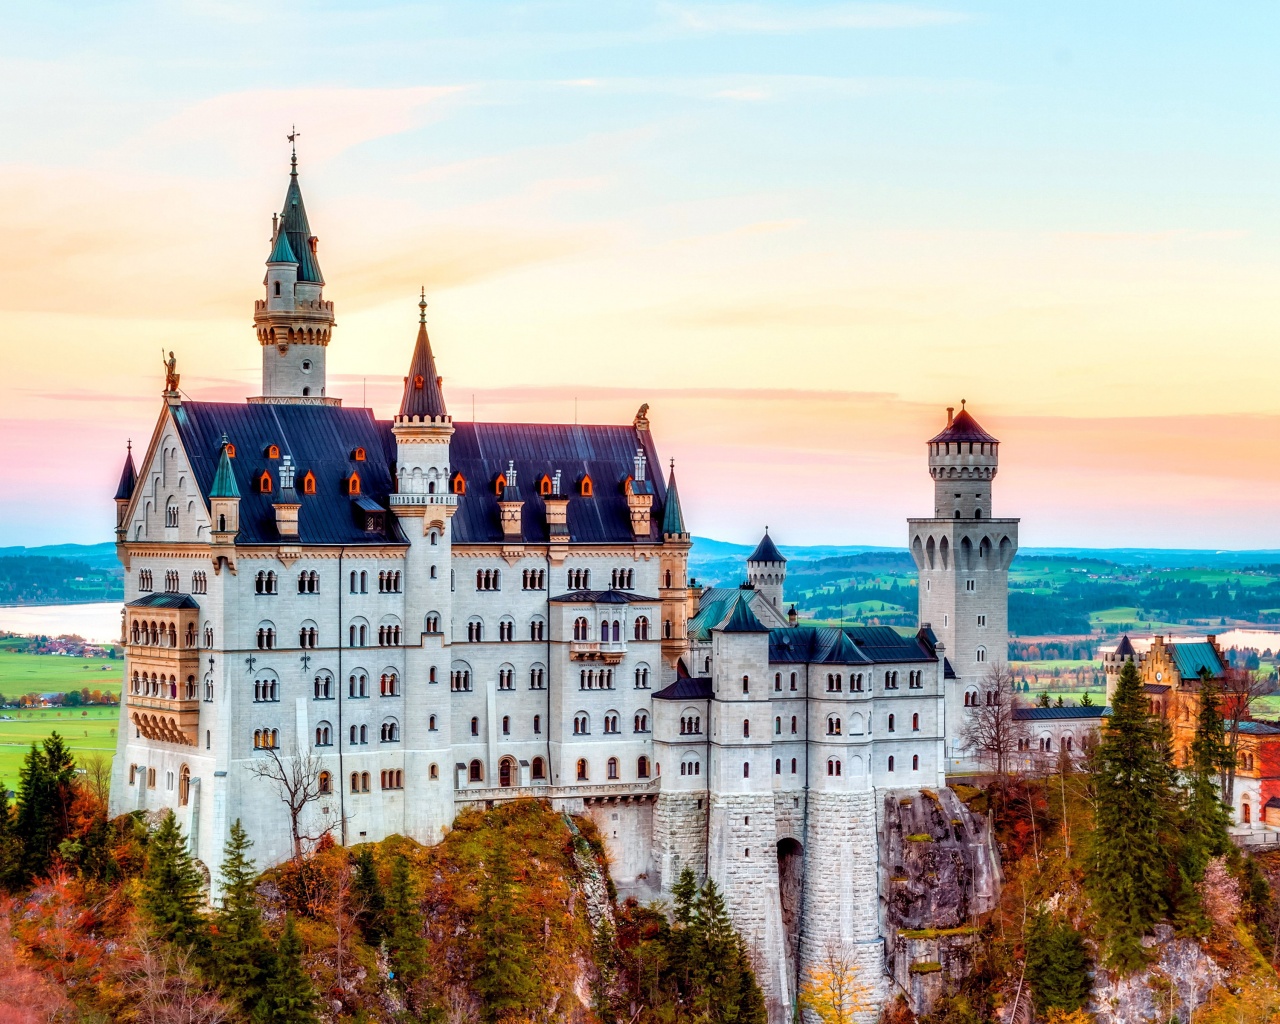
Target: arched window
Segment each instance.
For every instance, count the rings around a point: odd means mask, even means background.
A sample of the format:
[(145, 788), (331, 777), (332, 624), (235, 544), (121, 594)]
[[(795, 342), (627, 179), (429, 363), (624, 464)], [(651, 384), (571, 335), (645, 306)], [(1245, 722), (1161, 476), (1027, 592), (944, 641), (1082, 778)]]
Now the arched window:
[(258, 479), (258, 488), (260, 493), (268, 494), (272, 493), (273, 489), (272, 478), (269, 472), (264, 470), (260, 475)]
[(398, 723), (395, 719), (388, 719), (382, 723), (380, 733), (380, 741), (384, 743), (391, 743), (398, 742), (400, 738), (400, 733)]
[(429, 715), (429, 731), (437, 731), (437, 720), (435, 715)]
[(316, 495), (316, 478), (312, 472), (308, 471), (303, 477), (302, 482), (302, 487), (304, 495)]
[(750, 774), (750, 766), (749, 762), (744, 762), (743, 767), (743, 777), (748, 778)]
[(438, 764), (432, 763), (429, 767), (429, 780), (437, 780), (439, 776)]
[(650, 776), (649, 759), (645, 756), (639, 756), (637, 763), (637, 777), (640, 779), (648, 779)]
[(580, 482), (580, 496), (589, 497), (593, 495), (593, 484), (589, 475), (584, 475)]
[(471, 736), (479, 736), (478, 717), (473, 716), (470, 721)]
[(912, 716), (912, 731), (919, 731), (919, 714), (915, 712)]
[(638, 733), (648, 732), (648, 722), (647, 713), (643, 712), (637, 712), (634, 718), (634, 731)]
[(542, 757), (535, 757), (532, 762), (531, 767), (531, 778), (537, 781), (541, 781), (545, 780), (545, 763)]
[(839, 716), (828, 716), (827, 723), (827, 735), (842, 735), (842, 722)]
[(317, 724), (315, 731), (315, 746), (328, 746), (332, 745), (332, 732), (330, 723), (323, 721)]
[(348, 495), (356, 496), (361, 494), (361, 481), (358, 472), (352, 472), (346, 481), (346, 487)]
[(469, 763), (468, 778), (470, 782), (479, 782), (483, 781), (483, 767), (480, 759), (474, 759)]
[(318, 777), (318, 791), (322, 794), (330, 794), (332, 791), (332, 776), (330, 772), (326, 771), (321, 771)]
[(979, 646), (975, 652), (975, 660), (980, 663), (985, 662), (986, 660), (986, 648)]
[(915, 771), (919, 770), (919, 755), (913, 755), (912, 760), (912, 770)]
[(649, 639), (649, 619), (642, 615), (637, 617), (634, 623), (634, 639), (640, 641)]
[(889, 714), (887, 724), (889, 732), (895, 732), (895, 715)]
[(791, 761), (790, 770), (793, 775), (797, 773), (797, 759), (792, 757)]
[(606, 772), (608, 780), (618, 780), (618, 761), (616, 757), (610, 757), (607, 761)]
[(189, 798), (190, 784), (190, 770), (188, 765), (184, 764), (180, 768), (178, 780), (178, 800), (180, 806), (187, 806)]
[(894, 772), (895, 768), (895, 760), (893, 756), (888, 756), (887, 769), (890, 772)]
[(576, 763), (576, 781), (587, 781), (589, 777), (588, 770), (588, 761), (584, 758), (579, 758)]

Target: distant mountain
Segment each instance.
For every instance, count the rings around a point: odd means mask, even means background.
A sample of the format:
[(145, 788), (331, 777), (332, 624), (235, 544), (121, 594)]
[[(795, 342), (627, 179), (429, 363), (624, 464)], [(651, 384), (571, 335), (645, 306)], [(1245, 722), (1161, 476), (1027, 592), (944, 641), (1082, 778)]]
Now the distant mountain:
[(68, 544), (27, 547), (20, 546), (0, 547), (0, 558), (11, 557), (37, 557), (54, 558), (75, 561), (98, 569), (119, 570), (120, 566), (116, 555), (115, 543), (110, 542), (95, 544)]

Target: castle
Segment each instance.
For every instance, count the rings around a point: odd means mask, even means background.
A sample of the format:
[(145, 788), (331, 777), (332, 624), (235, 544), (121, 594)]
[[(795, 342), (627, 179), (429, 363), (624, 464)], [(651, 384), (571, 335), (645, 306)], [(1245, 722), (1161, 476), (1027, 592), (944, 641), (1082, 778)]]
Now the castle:
[(454, 422), (427, 332), (424, 299), (398, 412), (388, 421), (327, 395), (325, 360), (335, 326), (294, 160), (253, 317), (262, 355), (262, 394), (238, 405), (186, 399), (171, 356), (160, 414), (139, 468), (128, 455), (116, 495), (118, 552), (125, 569), (125, 685), (111, 793), (112, 813), (173, 808), (214, 885), (230, 824), (243, 821), (261, 864), (279, 862), (326, 833), (345, 845), (401, 834), (433, 844), (463, 808), (533, 795), (598, 823), (619, 885), (666, 892), (685, 867), (720, 884), (735, 922), (752, 947), (774, 1019), (789, 1017), (799, 980), (833, 943), (853, 953), (877, 1000), (886, 993), (878, 826), (886, 796), (944, 788), (948, 764), (963, 758), (959, 727), (1007, 645), (1007, 569), (1017, 547), (1017, 521), (991, 514), (999, 445), (963, 408), (927, 446), (936, 495), (932, 517), (910, 520), (908, 543), (919, 569), (921, 628), (912, 636), (884, 627), (802, 627), (783, 607), (786, 560), (767, 534), (749, 558), (741, 588), (700, 588), (687, 575), (691, 541), (671, 468), (665, 480), (646, 405), (629, 424), (598, 426)]

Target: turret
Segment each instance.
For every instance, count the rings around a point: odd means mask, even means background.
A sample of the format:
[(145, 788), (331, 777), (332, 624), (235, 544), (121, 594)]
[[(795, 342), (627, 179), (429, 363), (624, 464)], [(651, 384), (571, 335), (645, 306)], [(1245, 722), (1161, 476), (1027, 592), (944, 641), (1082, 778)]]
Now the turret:
[(935, 482), (935, 518), (981, 519), (992, 517), (992, 481), (998, 469), (998, 440), (983, 429), (966, 409), (964, 399), (958, 416), (949, 406), (947, 427), (928, 442), (930, 472)]
[[(393, 421), (392, 430), (397, 443), (397, 493), (392, 495), (391, 504), (400, 514), (422, 515), (427, 506), (446, 508), (450, 517), (457, 501), (450, 492), (449, 469), (449, 442), (454, 430), (451, 417), (447, 411), (441, 385), (441, 378), (437, 375), (425, 319), (426, 303), (424, 289), (419, 303), (420, 315), (419, 327), (399, 410)], [(438, 521), (442, 529), (444, 524), (429, 514), (426, 522)]]
[(239, 512), (240, 496), (231, 461), (234, 448), (223, 434), (220, 458), (209, 496), (212, 525), (213, 559), (216, 568), (225, 559), (230, 569), (235, 572), (235, 543), (239, 528)]
[(748, 580), (780, 616), (783, 612), (783, 589), (786, 573), (786, 561), (770, 537), (766, 526), (765, 535), (747, 560)]
[(292, 157), (290, 178), (282, 212), (273, 218), (270, 252), (266, 261), (265, 298), (255, 303), (254, 325), (263, 353), (262, 397), (250, 401), (275, 403), (340, 404), (338, 400), (326, 397), (326, 356), (334, 322), (333, 303), (323, 300), (323, 278), (318, 262), (318, 239), (311, 233), (299, 185), (295, 150)]
[(132, 455), (131, 440), (128, 444), (126, 457), (115, 496), (117, 516), (116, 527), (117, 539), (121, 541), (126, 539), (127, 528), (125, 518), (136, 485), (137, 475), (135, 464)]

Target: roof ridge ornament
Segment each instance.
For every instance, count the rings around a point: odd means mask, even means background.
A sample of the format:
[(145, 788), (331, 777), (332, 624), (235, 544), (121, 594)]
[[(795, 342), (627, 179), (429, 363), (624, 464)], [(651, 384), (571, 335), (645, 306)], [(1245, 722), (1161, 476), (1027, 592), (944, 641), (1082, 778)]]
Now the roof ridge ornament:
[(291, 145), (291, 175), (296, 177), (297, 173), (296, 139), (301, 133), (297, 131), (296, 125), (291, 125), (291, 131), (286, 137)]

